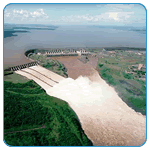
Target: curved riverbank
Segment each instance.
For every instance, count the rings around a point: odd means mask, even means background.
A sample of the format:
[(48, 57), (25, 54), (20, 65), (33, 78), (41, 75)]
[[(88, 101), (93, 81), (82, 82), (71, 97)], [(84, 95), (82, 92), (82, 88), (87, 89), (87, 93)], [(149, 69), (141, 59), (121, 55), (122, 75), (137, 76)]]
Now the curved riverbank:
[(70, 107), (75, 111), (81, 123), (83, 129), (86, 134), (95, 146), (137, 146), (141, 145), (145, 142), (146, 136), (146, 117), (136, 112), (125, 104), (113, 88), (106, 83), (99, 75), (96, 71), (93, 75), (89, 76), (89, 79), (85, 77), (80, 77), (75, 80), (69, 78), (62, 81), (51, 89), (47, 90), (47, 94), (61, 99), (69, 103)]
[(74, 111), (70, 108), (66, 102), (51, 96), (47, 95), (43, 89), (33, 81), (31, 80), (25, 83), (17, 83), (15, 84), (11, 82), (4, 82), (5, 89), (4, 90), (4, 97), (5, 101), (4, 110), (4, 141), (7, 146), (93, 146), (92, 142), (88, 139), (83, 130)]
[[(82, 127), (88, 137), (92, 141), (95, 146), (137, 146), (141, 145), (145, 142), (146, 136), (146, 117), (136, 112), (132, 109), (119, 97), (114, 88), (108, 85), (105, 80), (102, 79), (97, 71), (92, 67), (96, 66), (96, 60), (90, 61), (88, 63), (84, 64), (78, 60), (78, 57), (74, 58), (55, 57), (55, 59), (60, 61), (67, 67), (69, 78), (60, 82), (59, 84), (55, 86), (51, 89), (47, 91), (48, 94), (64, 100), (69, 103), (72, 109), (76, 112), (82, 125)], [(78, 77), (82, 75), (84, 77)], [(71, 78), (76, 80), (69, 79)]]
[[(52, 88), (46, 90), (47, 94), (61, 99), (67, 102), (70, 106), (75, 112), (79, 118), (83, 129), (86, 134), (95, 146), (137, 146), (141, 145), (145, 142), (146, 136), (146, 117), (140, 114), (139, 114), (129, 107), (122, 100), (118, 95), (114, 89), (110, 86), (100, 77), (98, 72), (93, 68), (96, 68), (97, 64), (96, 58), (91, 59), (90, 61), (85, 64), (78, 60), (79, 57), (72, 56), (74, 57), (69, 56), (69, 57), (63, 56), (65, 57), (54, 57), (55, 61), (59, 61), (65, 65), (68, 71), (67, 72), (70, 78), (62, 80), (59, 84), (56, 85)], [(82, 75), (84, 77), (78, 77)]]

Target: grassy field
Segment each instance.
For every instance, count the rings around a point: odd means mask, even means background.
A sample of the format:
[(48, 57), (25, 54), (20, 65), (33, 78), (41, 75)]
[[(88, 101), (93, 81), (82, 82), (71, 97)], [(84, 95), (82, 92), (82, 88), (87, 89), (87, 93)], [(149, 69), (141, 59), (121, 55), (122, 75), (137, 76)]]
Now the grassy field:
[(78, 119), (74, 111), (70, 108), (66, 102), (61, 100), (54, 97), (48, 96), (43, 89), (37, 85), (34, 81), (31, 80), (25, 83), (15, 83), (4, 81), (4, 139), (7, 144), (11, 146), (91, 146), (92, 144), (91, 142), (84, 133), (82, 129)]
[(47, 59), (47, 56), (34, 54), (30, 56), (30, 58), (36, 61), (38, 61), (40, 65), (58, 74), (64, 77), (68, 77), (67, 70), (66, 68), (62, 63), (52, 59)]
[(129, 53), (125, 51), (119, 52), (121, 51), (116, 51), (116, 53), (114, 57), (107, 57), (99, 58), (98, 62), (98, 66), (97, 68), (102, 78), (106, 80), (110, 85), (112, 85), (119, 94), (120, 97), (131, 107), (135, 110), (142, 113), (142, 114), (146, 114), (146, 81), (139, 80), (139, 78), (135, 75), (128, 73), (130, 74), (125, 73), (125, 70), (127, 70), (129, 66), (142, 63), (142, 64), (146, 65), (146, 54), (141, 56), (138, 56), (134, 54), (136, 53), (129, 54)]

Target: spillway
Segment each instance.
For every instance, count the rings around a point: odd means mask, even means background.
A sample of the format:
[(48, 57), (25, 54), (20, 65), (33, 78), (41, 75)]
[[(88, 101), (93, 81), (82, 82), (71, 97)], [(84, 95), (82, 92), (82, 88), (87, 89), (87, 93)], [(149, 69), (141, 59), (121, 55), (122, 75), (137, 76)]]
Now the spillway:
[(127, 105), (118, 95), (114, 89), (114, 88), (110, 86), (101, 78), (96, 70), (91, 76), (87, 77), (80, 77), (75, 80), (71, 78), (65, 78), (61, 76), (38, 65), (39, 66), (34, 66), (20, 70), (16, 71), (15, 72), (28, 78), (32, 79), (44, 89), (48, 95), (56, 97), (61, 99), (67, 102), (77, 115), (79, 119), (83, 129), (85, 133), (95, 146), (137, 146), (141, 145), (145, 142), (146, 136), (146, 117), (141, 114), (139, 114), (129, 107)]
[(28, 78), (28, 79), (32, 79), (33, 80), (42, 87), (45, 91), (50, 88), (51, 88), (56, 84), (58, 84), (61, 80), (65, 79), (65, 78), (53, 72), (38, 65), (39, 66), (32, 66), (28, 68), (26, 68), (19, 70), (15, 71), (15, 73), (19, 74)]
[(145, 141), (146, 137), (146, 117), (136, 112), (132, 109), (120, 98), (116, 92), (113, 87), (109, 86), (104, 80), (102, 80), (97, 72), (88, 78), (86, 77), (80, 77), (75, 80), (70, 78), (61, 81), (52, 88), (47, 90), (47, 94), (61, 99), (67, 102), (77, 115), (81, 123), (83, 129), (85, 133), (95, 146), (138, 146), (142, 145)]

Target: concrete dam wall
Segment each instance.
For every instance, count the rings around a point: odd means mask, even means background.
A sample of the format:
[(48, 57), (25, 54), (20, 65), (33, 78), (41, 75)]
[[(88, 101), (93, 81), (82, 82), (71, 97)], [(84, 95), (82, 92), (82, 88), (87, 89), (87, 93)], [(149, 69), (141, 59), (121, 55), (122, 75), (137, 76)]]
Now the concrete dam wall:
[(38, 84), (45, 90), (46, 90), (52, 87), (56, 84), (58, 84), (61, 80), (65, 79), (65, 78), (49, 70), (42, 67), (42, 66), (36, 65), (38, 66), (33, 66), (19, 70), (16, 70), (15, 73), (19, 74), (28, 78), (28, 79), (32, 79), (33, 80)]

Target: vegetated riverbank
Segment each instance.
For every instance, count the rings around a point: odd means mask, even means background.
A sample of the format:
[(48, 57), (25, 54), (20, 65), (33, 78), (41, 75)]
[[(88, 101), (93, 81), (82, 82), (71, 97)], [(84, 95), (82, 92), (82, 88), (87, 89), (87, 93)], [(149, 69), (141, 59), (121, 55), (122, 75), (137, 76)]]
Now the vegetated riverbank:
[[(69, 107), (67, 103), (57, 98), (47, 95), (43, 89), (33, 81), (26, 80), (26, 78), (14, 73), (10, 75), (8, 71), (5, 75), (4, 88), (4, 139), (7, 144), (11, 146), (93, 146), (92, 142), (88, 139), (81, 127), (80, 123), (76, 115), (73, 110)], [(55, 60), (47, 60), (45, 56), (32, 55), (32, 59), (38, 61), (40, 65), (57, 73), (63, 76), (67, 77), (66, 71), (67, 71), (63, 64)], [(13, 82), (6, 82), (11, 81)]]
[(101, 78), (95, 69), (94, 75), (87, 77), (80, 77), (75, 80), (68, 78), (59, 82), (56, 86), (46, 91), (49, 95), (59, 98), (67, 102), (76, 113), (78, 116), (81, 123), (83, 129), (88, 137), (92, 142), (94, 146), (139, 146), (145, 143), (146, 135), (146, 120), (145, 116), (137, 113), (132, 109), (126, 105), (118, 95), (116, 91), (110, 86)]
[[(68, 83), (63, 83), (59, 90), (53, 89), (56, 93), (55, 97), (59, 97), (64, 96), (64, 100), (70, 102), (71, 106), (77, 113), (78, 117), (81, 113), (80, 122), (82, 119), (82, 126), (87, 136), (94, 141), (94, 145), (104, 145), (102, 146), (111, 145), (138, 145), (143, 144), (145, 139), (145, 128), (146, 124), (145, 121), (145, 117), (136, 113), (131, 109), (126, 106), (122, 101), (122, 100), (115, 96), (118, 95), (112, 89), (107, 87), (108, 85), (103, 81), (99, 79), (100, 77), (94, 75), (95, 71), (92, 66), (93, 63), (90, 64), (90, 61), (84, 64), (80, 62), (77, 58), (73, 60), (71, 59), (68, 61), (65, 57), (58, 60), (64, 59), (63, 64), (68, 64), (72, 70), (69, 75), (73, 75), (73, 73), (76, 73), (76, 76), (79, 75), (90, 76), (90, 79), (97, 82), (99, 81), (101, 85), (93, 84), (89, 86), (97, 88), (92, 92), (97, 92), (98, 96), (102, 97), (96, 101), (95, 98), (97, 98), (95, 93), (91, 99), (88, 95), (88, 91), (84, 87), (85, 82), (77, 82), (82, 84), (84, 93), (84, 97), (82, 97), (86, 99), (80, 99), (83, 91), (79, 88), (77, 88), (78, 91), (74, 90), (70, 90), (73, 88), (72, 82), (76, 82), (77, 81), (72, 81), (66, 80), (66, 82), (69, 81), (70, 87), (68, 85)], [(67, 99), (65, 96), (69, 91), (74, 91), (74, 94), (80, 97), (76, 99), (76, 97), (72, 95), (72, 96), (67, 95)], [(113, 62), (110, 66), (116, 69), (119, 69), (118, 66), (113, 66), (117, 62)], [(38, 128), (42, 128), (44, 126), (39, 126), (32, 129)], [(100, 67), (102, 67), (105, 65), (101, 62)], [(69, 89), (63, 88), (64, 85)], [(59, 93), (62, 89), (63, 94)], [(63, 90), (68, 90), (67, 92), (63, 92)], [(85, 98), (85, 95), (87, 95), (88, 99)], [(97, 106), (98, 101), (100, 105)], [(106, 61), (110, 64), (109, 60)], [(76, 93), (80, 91), (80, 94)], [(68, 73), (70, 70), (68, 68)], [(98, 92), (101, 91), (101, 94)], [(122, 80), (119, 82), (123, 82)], [(126, 132), (127, 134), (123, 133)], [(99, 116), (96, 115), (99, 114)], [(77, 70), (78, 67), (78, 72)], [(94, 97), (94, 102), (93, 100)], [(81, 100), (86, 100), (84, 101)], [(92, 99), (92, 104), (91, 102)], [(101, 105), (101, 110), (100, 108)], [(86, 109), (86, 114), (85, 112)], [(88, 83), (89, 84), (89, 80)]]
[(35, 54), (35, 53), (29, 56), (29, 58), (33, 60), (38, 61), (39, 65), (40, 65), (58, 74), (64, 77), (68, 77), (67, 70), (68, 69), (64, 66), (65, 65), (60, 62), (53, 59), (47, 59), (47, 56)]
[[(5, 75), (4, 88), (4, 139), (7, 144), (13, 146), (92, 146), (91, 142), (84, 133), (82, 129), (79, 121), (76, 115), (73, 110), (69, 107), (67, 103), (59, 99), (47, 95), (44, 90), (33, 81), (27, 79), (17, 74), (9, 74), (8, 71)], [(66, 70), (63, 64), (55, 60), (46, 60), (45, 56), (41, 56), (33, 55), (32, 59), (36, 57), (40, 64), (41, 65), (63, 76), (67, 77)], [(6, 82), (11, 81), (13, 82)]]
[[(103, 49), (100, 50), (88, 56), (71, 56), (53, 57), (53, 60), (51, 58), (47, 58), (47, 61), (50, 61), (49, 65), (49, 67), (52, 63), (51, 61), (58, 61), (62, 63), (67, 69), (65, 69), (69, 77), (76, 79), (80, 76), (90, 76), (95, 73), (94, 72), (93, 68), (97, 69), (99, 72), (102, 78), (104, 79), (111, 85), (115, 88), (121, 98), (131, 107), (138, 112), (140, 112), (145, 115), (146, 113), (146, 54), (144, 50), (144, 48), (123, 48), (121, 47), (116, 50), (112, 51), (113, 49), (110, 51)], [(46, 60), (46, 56), (31, 55), (31, 57), (35, 57), (35, 61), (36, 60), (38, 56), (40, 58)], [(99, 59), (98, 63), (96, 63), (98, 59)], [(143, 51), (138, 51), (141, 50)], [(140, 68), (138, 67), (141, 66)]]
[(106, 56), (106, 52), (105, 51), (105, 55), (101, 56), (98, 61), (97, 68), (102, 78), (107, 81), (107, 83), (113, 86), (118, 93), (121, 98), (131, 107), (138, 112), (140, 112), (145, 115), (146, 115), (146, 54), (144, 53), (140, 53), (124, 51), (112, 51), (114, 52)]
[[(76, 79), (80, 76), (87, 76), (87, 77), (91, 76), (95, 72), (93, 68), (97, 69), (100, 75), (103, 79), (107, 81), (107, 83), (114, 87), (116, 91), (122, 99), (126, 102), (128, 106), (133, 108), (134, 110), (143, 114), (146, 115), (146, 69), (142, 67), (146, 67), (146, 54), (143, 50), (143, 52), (131, 51), (118, 50), (112, 51), (108, 51), (101, 49), (101, 51), (94, 53), (89, 56), (73, 57), (57, 57), (53, 58), (61, 62), (66, 66), (67, 70), (68, 76), (74, 79)], [(139, 69), (138, 71), (138, 66), (143, 66)], [(135, 67), (133, 71), (131, 66)]]
[(16, 83), (8, 82), (4, 81), (4, 139), (7, 144), (11, 146), (92, 146), (91, 142), (84, 133), (77, 117), (73, 110), (69, 107), (67, 103), (57, 98), (47, 95), (43, 89), (31, 80), (25, 83)]

